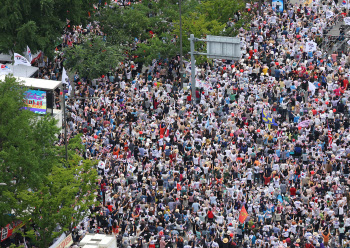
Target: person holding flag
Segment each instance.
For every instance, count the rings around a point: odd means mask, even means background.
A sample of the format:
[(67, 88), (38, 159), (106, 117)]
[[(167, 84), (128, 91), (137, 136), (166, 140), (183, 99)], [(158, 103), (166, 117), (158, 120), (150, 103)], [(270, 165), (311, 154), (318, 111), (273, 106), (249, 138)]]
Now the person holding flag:
[(271, 115), (266, 113), (263, 109), (262, 111), (262, 121), (267, 124), (269, 124), (274, 126), (278, 126), (278, 125), (275, 121), (275, 120)]
[(248, 216), (248, 214), (246, 210), (244, 204), (240, 211), (239, 218), (239, 222), (243, 224), (247, 218)]
[(332, 140), (333, 142), (332, 134), (332, 130), (330, 128), (328, 123), (327, 122), (328, 126), (328, 147), (331, 148), (332, 148)]

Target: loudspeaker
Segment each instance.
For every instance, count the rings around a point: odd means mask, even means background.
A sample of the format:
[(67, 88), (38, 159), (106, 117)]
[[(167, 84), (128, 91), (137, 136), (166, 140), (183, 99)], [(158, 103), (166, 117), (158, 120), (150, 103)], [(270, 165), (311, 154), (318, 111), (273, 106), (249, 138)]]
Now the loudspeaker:
[(47, 102), (47, 108), (53, 109), (54, 107), (54, 95), (53, 91), (48, 91), (46, 92)]

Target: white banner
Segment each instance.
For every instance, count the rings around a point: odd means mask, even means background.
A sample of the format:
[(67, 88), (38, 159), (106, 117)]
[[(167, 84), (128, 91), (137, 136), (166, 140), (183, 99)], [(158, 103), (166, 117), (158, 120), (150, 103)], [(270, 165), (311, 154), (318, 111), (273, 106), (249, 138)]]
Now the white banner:
[(344, 19), (345, 25), (350, 25), (350, 17), (345, 17)]
[(30, 62), (23, 56), (17, 53), (14, 53), (14, 65), (17, 65), (22, 64), (27, 66), (31, 66)]
[(332, 17), (334, 14), (332, 11), (326, 11), (326, 17), (327, 19)]
[(317, 45), (315, 42), (311, 41), (310, 41), (306, 43), (305, 50), (306, 52), (310, 52), (311, 50), (311, 52), (316, 51)]

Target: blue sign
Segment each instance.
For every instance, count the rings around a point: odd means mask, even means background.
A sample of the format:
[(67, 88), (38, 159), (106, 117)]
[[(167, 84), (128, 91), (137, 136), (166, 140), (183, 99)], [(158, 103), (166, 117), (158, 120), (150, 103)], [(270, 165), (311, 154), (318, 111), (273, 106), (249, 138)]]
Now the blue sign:
[(281, 14), (284, 10), (284, 0), (272, 0), (272, 9), (277, 12), (281, 12)]

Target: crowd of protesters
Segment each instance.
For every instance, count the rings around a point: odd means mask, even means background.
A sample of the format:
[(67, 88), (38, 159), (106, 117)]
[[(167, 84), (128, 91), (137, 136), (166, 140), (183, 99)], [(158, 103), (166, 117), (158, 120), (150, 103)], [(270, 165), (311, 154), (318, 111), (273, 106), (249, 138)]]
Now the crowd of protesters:
[[(276, 13), (270, 5), (263, 6), (263, 12), (259, 15), (253, 7), (246, 9), (254, 16), (249, 30), (240, 29), (242, 57), (239, 61), (214, 60), (212, 64), (196, 65), (196, 94), (192, 96), (188, 81), (182, 82), (179, 73), (179, 58), (154, 61), (149, 67), (127, 60), (114, 70), (95, 81), (87, 81), (75, 74), (73, 94), (81, 99), (67, 97), (66, 104), (68, 111), (67, 127), (69, 138), (80, 133), (86, 149), (84, 158), (98, 160), (99, 190), (96, 194), (98, 204), (90, 208), (90, 216), (74, 229), (73, 236), (76, 243), (87, 233), (103, 233), (117, 236), (118, 247), (176, 247), (180, 248), (203, 247), (350, 247), (350, 208), (349, 172), (350, 142), (349, 56), (346, 52), (338, 54), (322, 49), (322, 40), (327, 29), (335, 24), (337, 18), (347, 16), (339, 5), (314, 1), (310, 5), (286, 4), (284, 13)], [(85, 29), (79, 28), (66, 37), (66, 43), (79, 41), (79, 33), (98, 29), (92, 24)], [(231, 24), (238, 18), (232, 17)]]

